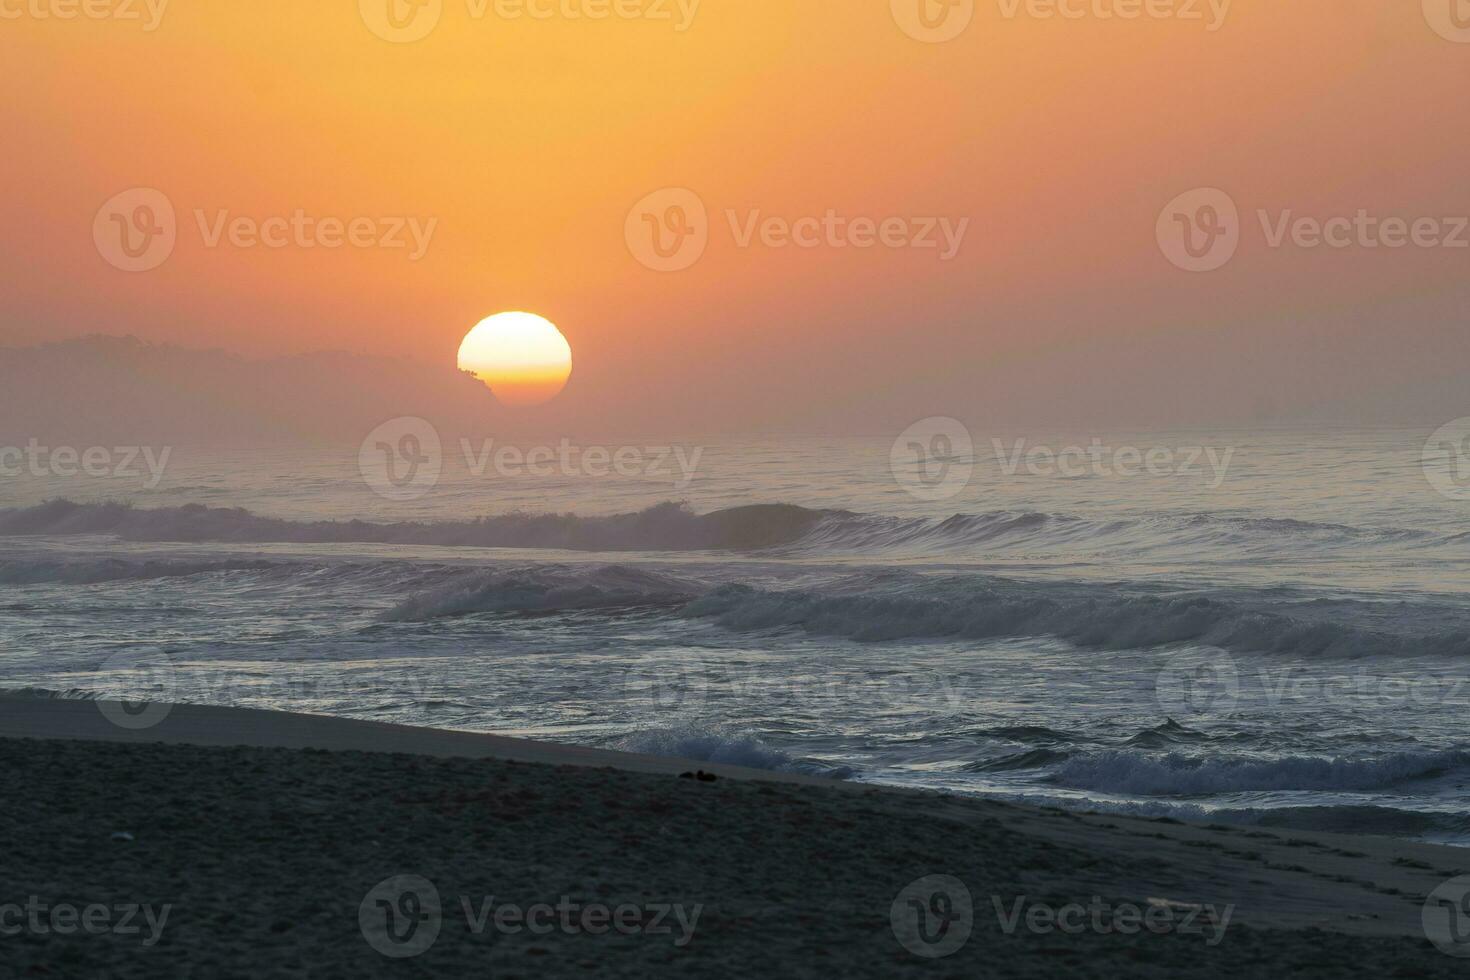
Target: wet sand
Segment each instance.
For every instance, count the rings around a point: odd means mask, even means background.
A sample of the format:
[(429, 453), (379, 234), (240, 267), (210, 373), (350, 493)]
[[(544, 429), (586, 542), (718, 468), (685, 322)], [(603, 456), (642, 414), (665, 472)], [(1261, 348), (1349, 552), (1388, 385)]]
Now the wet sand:
[(0, 820), (6, 854), (0, 881), (0, 977), (749, 976), (1226, 976), (1462, 976), (1467, 965), (1427, 941), (1421, 916), (1427, 894), (1470, 866), (1470, 851), (1393, 840), (1087, 815), (722, 766), (462, 733), (241, 709), (174, 706), (152, 727), (129, 731), (108, 718), (120, 708), (90, 701), (0, 699), (0, 759), (6, 792)]

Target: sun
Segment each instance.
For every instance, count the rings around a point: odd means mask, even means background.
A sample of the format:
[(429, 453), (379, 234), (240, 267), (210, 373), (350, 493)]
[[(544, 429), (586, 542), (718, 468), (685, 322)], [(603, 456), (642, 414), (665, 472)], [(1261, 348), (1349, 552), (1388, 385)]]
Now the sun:
[(548, 402), (562, 391), (570, 376), (572, 368), (571, 347), (556, 326), (541, 316), (524, 312), (503, 312), (482, 320), (464, 338), (458, 351), (458, 366), (488, 386), (499, 401), (507, 406), (533, 406)]

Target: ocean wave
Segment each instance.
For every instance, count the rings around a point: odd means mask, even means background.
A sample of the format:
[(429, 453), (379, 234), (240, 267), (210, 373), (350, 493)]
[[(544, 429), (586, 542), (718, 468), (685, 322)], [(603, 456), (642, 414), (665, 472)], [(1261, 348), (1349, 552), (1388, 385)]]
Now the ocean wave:
[(1451, 540), (1436, 530), (1364, 527), (1284, 518), (1250, 517), (1225, 513), (1188, 513), (1098, 519), (1075, 515), (1019, 510), (1001, 510), (936, 518), (886, 516), (839, 511), (827, 512), (801, 540), (791, 543), (792, 550), (805, 553), (960, 555), (980, 550), (1085, 548), (1096, 551), (1124, 551), (1130, 554), (1187, 550), (1206, 546), (1223, 547), (1254, 554), (1278, 555), (1287, 539), (1298, 549), (1322, 551), (1343, 548), (1360, 549), (1378, 544), (1404, 546), (1447, 544)]
[(968, 772), (1007, 772), (1048, 767), (1066, 760), (1070, 754), (1060, 750), (1039, 748), (1032, 750), (969, 764), (961, 768)]
[(277, 567), (276, 563), (259, 560), (186, 560), (152, 559), (140, 560), (108, 557), (104, 558), (53, 559), (31, 558), (0, 559), (0, 584), (19, 586), (54, 584), (67, 585), (87, 585), (127, 581), (140, 581), (246, 571), (263, 571)]
[(773, 551), (782, 555), (961, 556), (1021, 550), (1037, 554), (1051, 550), (1195, 555), (1201, 547), (1227, 548), (1237, 555), (1279, 556), (1287, 540), (1298, 553), (1376, 546), (1421, 547), (1455, 542), (1453, 536), (1421, 529), (1355, 527), (1285, 518), (1247, 517), (1223, 512), (1102, 518), (1021, 510), (1005, 510), (930, 518), (866, 514), (777, 503), (747, 505), (700, 514), (680, 503), (662, 503), (634, 513), (603, 516), (515, 513), (473, 519), (385, 523), (362, 520), (298, 521), (261, 516), (243, 509), (192, 504), (144, 509), (121, 503), (78, 503), (55, 500), (33, 507), (0, 509), (0, 535), (55, 535), (108, 534), (134, 541), (290, 543), (357, 543), (463, 547), (557, 549), (577, 551)]
[(50, 700), (78, 700), (93, 701), (101, 699), (102, 695), (95, 691), (79, 688), (72, 688), (61, 690), (39, 687), (26, 687), (22, 688), (0, 688), (0, 697), (23, 699)]
[(1031, 742), (1043, 744), (1066, 743), (1089, 740), (1084, 736), (1056, 730), (1042, 726), (1026, 725), (1009, 725), (976, 730), (968, 734), (981, 737), (1023, 742)]
[(1163, 748), (1176, 745), (1201, 742), (1210, 740), (1210, 736), (1183, 726), (1171, 719), (1167, 719), (1163, 724), (1137, 733), (1126, 740), (1125, 745), (1143, 748)]
[(1154, 648), (1186, 642), (1243, 652), (1350, 658), (1380, 655), (1470, 655), (1470, 612), (1461, 607), (1420, 611), (1406, 603), (1396, 606), (1391, 620), (1379, 604), (1348, 600), (1325, 602), (1275, 594), (1269, 590), (1181, 591), (1158, 587), (1015, 581), (986, 575), (927, 576), (915, 574), (861, 574), (819, 589), (768, 589), (740, 583), (721, 586), (687, 604), (683, 613), (737, 630), (756, 631), (793, 629), (869, 642), (926, 639), (988, 639), (1018, 637), (1056, 637), (1082, 647), (1112, 650)]
[(1429, 778), (1470, 766), (1470, 752), (1459, 750), (1414, 753), (1407, 752), (1372, 758), (1293, 756), (1270, 758), (1227, 756), (1198, 756), (1175, 753), (1160, 755), (1117, 749), (1073, 757), (1061, 763), (1048, 778), (1052, 783), (1069, 788), (1148, 796), (1196, 796), (1249, 791), (1365, 791), (1385, 788), (1413, 780)]
[(364, 521), (296, 521), (260, 516), (240, 508), (215, 508), (197, 504), (149, 509), (118, 503), (83, 504), (58, 499), (31, 507), (0, 510), (0, 536), (108, 534), (131, 541), (335, 544), (354, 543), (434, 546), (551, 549), (582, 551), (751, 551), (796, 542), (821, 520), (824, 512), (782, 504), (742, 506), (701, 515), (675, 503), (661, 504), (636, 513), (601, 517), (581, 517), (570, 514), (509, 514), (462, 521), (375, 523)]
[[(747, 581), (747, 565), (699, 565), (674, 571), (630, 564), (481, 564), (393, 559), (178, 555), (163, 558), (37, 553), (0, 557), (0, 585), (76, 585), (217, 575), (241, 576), (244, 582), (288, 585), (294, 589), (371, 596), (382, 623), (421, 621), (474, 614), (658, 608), (674, 619), (706, 621), (733, 632), (792, 631), (871, 642), (1053, 638), (1094, 650), (1150, 649), (1187, 644), (1235, 652), (1346, 659), (1416, 656), (1470, 657), (1470, 604), (1447, 598), (1381, 601), (1278, 588), (1185, 589), (1158, 583), (1100, 583), (1015, 580), (978, 572), (938, 574), (896, 569), (806, 573), (783, 586)], [(31, 509), (29, 527), (77, 526), (62, 507), (43, 520)], [(1178, 740), (1174, 732), (1141, 733), (1139, 744), (1159, 747)], [(16, 511), (0, 512), (0, 524), (17, 525)], [(122, 510), (133, 515), (159, 513)]]
[[(1057, 638), (1081, 647), (1106, 650), (1149, 649), (1190, 643), (1234, 652), (1351, 659), (1379, 656), (1470, 656), (1470, 610), (1462, 605), (1317, 599), (1279, 590), (1180, 591), (1157, 585), (1107, 585), (1011, 580), (983, 574), (932, 575), (886, 569), (839, 576), (815, 586), (769, 588), (740, 582), (719, 584), (623, 565), (537, 565), (485, 570), (442, 565), (409, 578), (396, 572), (394, 590), (412, 592), (381, 617), (387, 621), (426, 620), (477, 613), (530, 612), (664, 607), (677, 618), (708, 621), (728, 630), (755, 632), (792, 630), (869, 642), (939, 639)], [(1191, 740), (1197, 734), (1171, 723), (1135, 736), (1139, 746), (1156, 748)]]
[(379, 617), (386, 622), (411, 622), (479, 613), (540, 612), (681, 605), (694, 594), (690, 585), (664, 575), (619, 565), (583, 567), (553, 565), (524, 567), (507, 570), (476, 570), (454, 573), (435, 587), (405, 599)]
[(748, 734), (734, 734), (688, 727), (639, 731), (619, 738), (609, 746), (620, 751), (649, 755), (683, 758), (699, 762), (718, 763), (772, 771), (795, 772), (841, 779), (849, 778), (854, 773), (850, 767), (833, 765), (794, 757)]

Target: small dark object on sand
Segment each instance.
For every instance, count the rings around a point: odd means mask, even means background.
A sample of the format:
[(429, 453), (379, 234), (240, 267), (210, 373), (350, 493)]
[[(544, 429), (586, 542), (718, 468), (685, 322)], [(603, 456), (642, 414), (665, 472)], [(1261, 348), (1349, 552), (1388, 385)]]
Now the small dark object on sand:
[(679, 778), (684, 779), (696, 779), (702, 782), (713, 782), (718, 778), (715, 774), (709, 773), (698, 769), (697, 773), (685, 772), (680, 774)]

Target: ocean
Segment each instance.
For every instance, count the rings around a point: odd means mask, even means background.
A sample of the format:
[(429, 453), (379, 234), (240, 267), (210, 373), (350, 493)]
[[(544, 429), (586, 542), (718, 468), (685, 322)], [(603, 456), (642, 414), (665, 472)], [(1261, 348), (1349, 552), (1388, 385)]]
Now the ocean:
[(1459, 458), (1425, 429), (989, 434), (930, 419), (899, 438), (719, 438), (697, 443), (455, 440), (398, 425), (338, 451), (101, 447), (84, 469), (87, 447), (15, 447), (0, 485), (0, 688), (39, 697), (120, 697), (262, 707), (530, 737), (1085, 809), (1470, 843), (1470, 487)]

